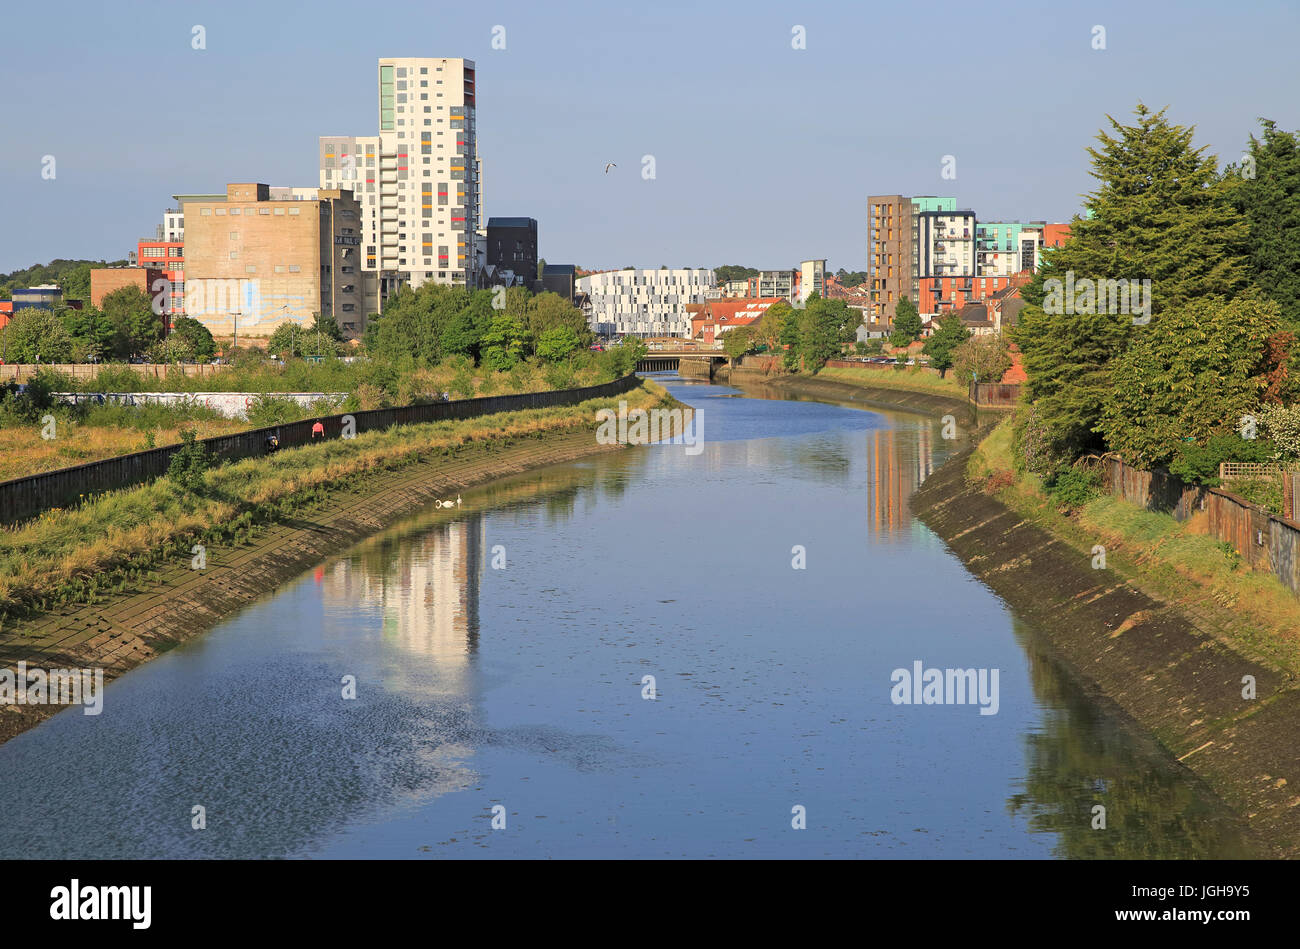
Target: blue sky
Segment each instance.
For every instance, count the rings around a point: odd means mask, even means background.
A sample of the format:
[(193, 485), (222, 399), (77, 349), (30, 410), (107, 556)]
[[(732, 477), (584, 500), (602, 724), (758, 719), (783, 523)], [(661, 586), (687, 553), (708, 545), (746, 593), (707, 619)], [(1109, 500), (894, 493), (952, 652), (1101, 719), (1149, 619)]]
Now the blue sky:
[[(1138, 99), (1197, 129), (1197, 140), (1225, 161), (1239, 154), (1260, 115), (1300, 129), (1300, 73), (1295, 68), (1300, 7), (1291, 0), (1235, 3), (1036, 2), (876, 4), (859, 2), (605, 3), (383, 3), (403, 13), (373, 18), (361, 2), (95, 2), (7, 4), (0, 90), (6, 147), (0, 150), (0, 273), (56, 258), (121, 258), (158, 224), (172, 193), (220, 191), (229, 180), (315, 186), (318, 135), (375, 133), (375, 60), (393, 55), (467, 57), (478, 64), (478, 114), (486, 215), (535, 216), (543, 258), (590, 267), (747, 265), (770, 269), (825, 256), (832, 268), (865, 266), (865, 198), (870, 193), (953, 194), (983, 219), (1067, 220), (1092, 184), (1085, 150), (1109, 113), (1128, 117)], [(956, 180), (939, 177), (944, 155), (956, 156)], [(190, 48), (195, 23), (206, 27), (206, 50)], [(1091, 49), (1093, 25), (1105, 26), (1107, 49)], [(806, 28), (807, 49), (791, 49), (793, 26)], [(56, 179), (40, 177), (44, 155), (56, 156)], [(655, 157), (656, 178), (641, 178), (642, 155)], [(490, 47), (495, 25), (505, 26), (506, 50)]]

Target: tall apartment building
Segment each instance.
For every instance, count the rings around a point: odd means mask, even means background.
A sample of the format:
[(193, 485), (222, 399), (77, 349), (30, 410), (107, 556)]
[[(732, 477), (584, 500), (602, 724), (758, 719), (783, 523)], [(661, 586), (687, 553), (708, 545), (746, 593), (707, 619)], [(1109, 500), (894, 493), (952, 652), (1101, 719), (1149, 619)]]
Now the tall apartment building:
[(826, 259), (802, 261), (799, 270), (800, 276), (798, 294), (798, 298), (801, 303), (805, 302), (811, 294), (815, 292), (820, 296), (825, 297)]
[(913, 205), (911, 197), (899, 195), (875, 195), (868, 198), (867, 261), (867, 285), (871, 301), (867, 312), (873, 322), (892, 322), (898, 301), (911, 292), (914, 270)]
[(979, 276), (1006, 276), (1023, 271), (1037, 270), (1044, 241), (1046, 222), (1038, 221), (1025, 224), (1018, 221), (1004, 222), (984, 222), (977, 226), (977, 259)]
[(759, 272), (756, 295), (761, 298), (781, 297), (793, 304), (798, 301), (798, 289), (800, 278), (800, 270), (764, 270)]
[[(973, 211), (966, 210), (913, 208), (913, 229), (915, 236), (915, 262), (912, 276), (914, 292), (920, 281), (928, 277), (972, 277), (976, 275), (976, 217)], [(915, 291), (910, 298), (915, 302), (917, 298)]]
[(538, 280), (538, 237), (537, 220), (525, 217), (494, 217), (487, 220), (485, 243), (486, 264), (494, 268), (497, 273), (508, 271), (523, 280), (528, 287)]
[(337, 189), (274, 189), (259, 183), (233, 183), (222, 201), (185, 201), (186, 314), (203, 322), (215, 336), (266, 337), (285, 321), (309, 326), (317, 314), (335, 319), (346, 336), (355, 338), (364, 330), (366, 313), (378, 311), (376, 293), (368, 287), (360, 265), (360, 209), (351, 192)]
[(381, 58), (378, 62), (378, 136), (326, 136), (319, 139), (320, 185), (324, 188), (352, 188), (362, 209), (362, 267), (368, 271), (397, 274), (416, 288), (426, 281), (474, 287), (479, 269), (474, 246), (481, 219), (480, 165), (477, 155), (475, 73), (474, 61), (452, 58)]
[(707, 292), (715, 287), (714, 272), (709, 269), (633, 269), (592, 274), (577, 280), (577, 292), (587, 294), (590, 301), (590, 325), (592, 330), (601, 335), (669, 336), (689, 336), (691, 324), (687, 305), (705, 303)]

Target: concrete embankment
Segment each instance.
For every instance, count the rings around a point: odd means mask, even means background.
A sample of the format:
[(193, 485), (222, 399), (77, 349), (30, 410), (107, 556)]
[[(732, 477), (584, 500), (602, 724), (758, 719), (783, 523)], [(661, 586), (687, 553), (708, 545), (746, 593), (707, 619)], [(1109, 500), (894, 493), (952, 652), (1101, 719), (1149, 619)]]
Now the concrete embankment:
[[(188, 556), (159, 571), (156, 581), (89, 605), (68, 605), (0, 633), (0, 669), (13, 669), (22, 661), (31, 669), (102, 668), (108, 681), (212, 627), (216, 622), (328, 557), (430, 504), (473, 486), (543, 466), (567, 462), (598, 453), (623, 450), (624, 445), (598, 445), (592, 431), (586, 431), (517, 439), (511, 444), (489, 441), (467, 445), (451, 457), (373, 474), (353, 490), (336, 491), (320, 503), (258, 530), (250, 543), (207, 546), (205, 570), (193, 570)], [(62, 706), (0, 704), (0, 743), (59, 711)]]
[[(970, 448), (957, 453), (922, 485), (912, 499), (913, 513), (946, 542), (970, 570), (1043, 635), (1050, 649), (1078, 673), (1085, 686), (1157, 738), (1169, 752), (1245, 819), (1259, 852), (1279, 857), (1300, 856), (1300, 764), (1295, 736), (1300, 732), (1300, 696), (1295, 679), (1239, 655), (1171, 607), (1151, 598), (1108, 571), (1092, 569), (1091, 558), (1039, 528), (964, 480)], [(1253, 682), (1254, 698), (1242, 697)]]
[(740, 387), (760, 385), (779, 393), (871, 407), (910, 411), (929, 416), (951, 414), (962, 420), (974, 420), (979, 416), (976, 408), (966, 399), (956, 396), (949, 396), (881, 386), (875, 386), (809, 376), (782, 374), (766, 374), (759, 370), (735, 369), (728, 376), (729, 384)]

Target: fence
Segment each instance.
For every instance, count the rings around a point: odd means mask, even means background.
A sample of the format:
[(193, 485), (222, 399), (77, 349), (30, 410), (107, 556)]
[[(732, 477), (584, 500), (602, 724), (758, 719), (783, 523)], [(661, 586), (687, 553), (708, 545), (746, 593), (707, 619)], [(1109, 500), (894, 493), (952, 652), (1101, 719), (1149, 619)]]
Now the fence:
[(1266, 463), (1220, 462), (1219, 477), (1221, 481), (1235, 479), (1265, 479), (1278, 478), (1281, 474), (1282, 469), (1279, 465)]
[(979, 407), (1014, 407), (1019, 401), (1021, 388), (1020, 384), (1012, 383), (980, 383), (973, 381), (969, 385), (969, 400)]
[[(1285, 517), (1277, 517), (1226, 490), (1216, 488), (1210, 489), (1186, 485), (1179, 479), (1163, 471), (1146, 471), (1128, 466), (1120, 459), (1107, 459), (1108, 482), (1112, 494), (1146, 509), (1171, 513), (1176, 520), (1183, 521), (1199, 510), (1207, 512), (1210, 535), (1231, 545), (1251, 567), (1269, 570), (1294, 593), (1300, 596), (1300, 525), (1293, 520), (1294, 503), (1293, 499)], [(1293, 498), (1299, 475), (1289, 474), (1286, 480)]]
[[(483, 397), (474, 399), (423, 404), (326, 416), (201, 440), (215, 460), (227, 462), (265, 454), (267, 437), (277, 432), (282, 449), (310, 442), (313, 424), (323, 422), (326, 438), (341, 437), (345, 417), (354, 419), (356, 433), (384, 429), (391, 426), (463, 419), (504, 412), (577, 404), (590, 399), (606, 398), (630, 391), (641, 383), (634, 374), (607, 383), (576, 389)], [(14, 523), (31, 518), (49, 508), (75, 506), (81, 497), (143, 483), (166, 473), (173, 453), (181, 446), (171, 445), (26, 477), (0, 482), (0, 523)]]
[(149, 378), (163, 379), (170, 373), (181, 373), (188, 377), (204, 377), (211, 376), (228, 369), (228, 365), (206, 364), (154, 364), (103, 363), (95, 364), (0, 364), (0, 382), (27, 382), (41, 369), (53, 370), (79, 381), (94, 379), (104, 367), (108, 367), (119, 370), (125, 368)]

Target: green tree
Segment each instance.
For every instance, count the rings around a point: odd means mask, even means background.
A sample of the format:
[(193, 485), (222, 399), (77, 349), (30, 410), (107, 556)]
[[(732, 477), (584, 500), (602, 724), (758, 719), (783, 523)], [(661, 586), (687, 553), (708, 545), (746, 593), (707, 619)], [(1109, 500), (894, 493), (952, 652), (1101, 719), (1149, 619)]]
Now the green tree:
[(1175, 456), (1179, 445), (1186, 442), (1206, 443), (1211, 436), (1236, 432), (1243, 417), (1254, 410), (1265, 384), (1264, 365), (1267, 341), (1281, 323), (1278, 304), (1258, 298), (1243, 298), (1226, 304), (1213, 300), (1202, 300), (1167, 310), (1161, 319), (1136, 336), (1131, 346), (1116, 360), (1098, 426), (1109, 447), (1131, 463), (1145, 467), (1163, 465)]
[(504, 312), (498, 312), (493, 317), (487, 331), (481, 341), (482, 365), (494, 371), (509, 371), (519, 360), (523, 354), (527, 338), (527, 332), (522, 322), (516, 317)]
[(570, 330), (576, 339), (578, 346), (589, 346), (594, 339), (582, 311), (572, 305), (571, 301), (553, 292), (547, 292), (525, 299), (523, 317), (526, 330), (534, 340), (539, 340), (549, 330), (560, 327)]
[(987, 382), (998, 382), (1012, 365), (1008, 344), (1000, 333), (973, 336), (953, 350), (952, 368), (958, 381), (966, 385), (978, 379)]
[(536, 347), (536, 355), (549, 363), (559, 363), (568, 360), (573, 354), (582, 345), (577, 333), (570, 327), (561, 325), (552, 327), (543, 331), (537, 338)]
[(786, 319), (795, 312), (793, 308), (787, 301), (781, 300), (772, 304), (765, 310), (763, 315), (757, 324), (758, 334), (769, 350), (776, 351), (781, 343), (782, 328)]
[(313, 324), (307, 328), (307, 332), (314, 335), (322, 335), (334, 342), (343, 342), (343, 335), (336, 318), (329, 316), (324, 316), (317, 311), (313, 316)]
[(70, 308), (60, 312), (60, 318), (73, 340), (75, 348), (84, 359), (97, 361), (112, 355), (120, 349), (116, 327), (102, 310), (87, 305), (79, 310)]
[(1088, 148), (1098, 189), (1086, 198), (1087, 215), (1071, 220), (1071, 239), (1058, 248), (1045, 248), (1041, 269), (1021, 291), (1027, 303), (1012, 337), (1020, 346), (1028, 379), (1026, 395), (1036, 403), (1036, 435), (1043, 455), (1065, 463), (1083, 452), (1102, 448), (1096, 426), (1111, 387), (1110, 364), (1134, 339), (1133, 313), (1087, 312), (1086, 299), (1064, 301), (1061, 289), (1085, 280), (1150, 280), (1150, 313), (1154, 326), (1166, 310), (1197, 300), (1230, 298), (1246, 287), (1245, 220), (1230, 202), (1230, 187), (1217, 175), (1215, 158), (1192, 146), (1193, 129), (1173, 124), (1139, 103), (1136, 124), (1127, 127), (1108, 116), (1113, 134), (1098, 132), (1099, 148)]
[(303, 344), (304, 330), (298, 323), (287, 321), (280, 324), (272, 333), (267, 343), (267, 352), (273, 355), (285, 357), (294, 357), (303, 355)]
[(735, 327), (723, 334), (722, 339), (723, 350), (727, 355), (732, 365), (741, 357), (755, 348), (758, 340), (758, 334), (753, 324)]
[(1249, 276), (1253, 284), (1281, 306), (1284, 320), (1290, 329), (1300, 331), (1300, 137), (1297, 133), (1278, 130), (1274, 121), (1261, 118), (1262, 140), (1251, 136), (1248, 157), (1241, 165), (1230, 165), (1224, 175), (1230, 188), (1233, 206), (1241, 212), (1248, 226), (1247, 248)]
[(759, 270), (739, 265), (724, 265), (714, 268), (715, 283), (720, 284), (734, 280), (747, 279), (759, 276)]
[(0, 331), (3, 335), (3, 341), (0, 345), (0, 354), (6, 363), (60, 363), (69, 361), (73, 351), (73, 341), (62, 321), (50, 310), (27, 307), (15, 312), (6, 327)]
[(783, 360), (783, 366), (788, 371), (796, 371), (799, 365), (800, 357), (802, 325), (801, 314), (791, 308), (781, 320), (778, 341), (784, 347)]
[(131, 356), (141, 354), (163, 337), (165, 328), (162, 316), (154, 310), (153, 301), (149, 294), (138, 287), (126, 286), (106, 295), (101, 302), (101, 310), (114, 328), (118, 348), (116, 354), (120, 356)]
[(191, 317), (182, 316), (176, 318), (172, 324), (172, 330), (169, 338), (174, 337), (185, 341), (196, 358), (204, 360), (212, 357), (216, 351), (216, 343), (209, 329), (199, 321)]
[(827, 360), (840, 354), (845, 307), (841, 301), (825, 301), (815, 292), (808, 297), (804, 310), (799, 314), (799, 355), (805, 370), (815, 372), (821, 369)]
[(923, 324), (916, 306), (908, 296), (902, 296), (897, 305), (890, 342), (895, 346), (906, 346), (920, 337), (923, 328)]
[(953, 313), (942, 318), (935, 333), (926, 340), (922, 352), (929, 357), (931, 367), (939, 370), (941, 379), (954, 362), (954, 352), (971, 337), (971, 333), (965, 328), (960, 317)]

